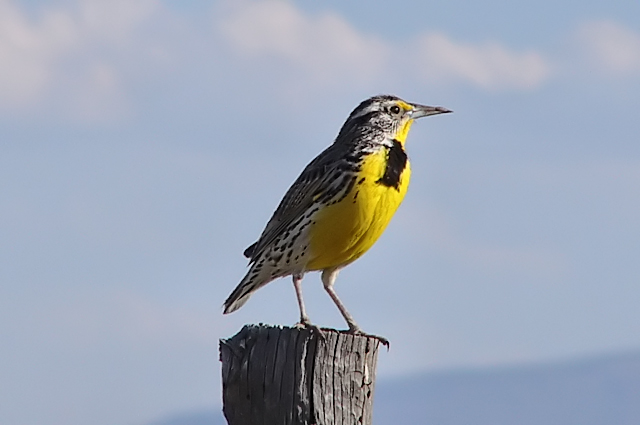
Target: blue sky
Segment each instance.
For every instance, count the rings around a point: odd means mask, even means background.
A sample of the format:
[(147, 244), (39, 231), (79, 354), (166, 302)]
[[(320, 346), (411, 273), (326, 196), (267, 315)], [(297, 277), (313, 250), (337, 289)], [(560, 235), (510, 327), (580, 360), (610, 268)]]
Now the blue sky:
[[(408, 196), (385, 234), (371, 252), (342, 272), (335, 287), (363, 329), (391, 339), (391, 351), (380, 355), (380, 374), (389, 376), (443, 368), (529, 362), (640, 348), (640, 220), (640, 5), (632, 2), (415, 2), (400, 3), (248, 1), (194, 2), (68, 0), (55, 2), (0, 0), (0, 339), (0, 421), (4, 424), (138, 424), (177, 411), (219, 404), (218, 339), (234, 334), (244, 323), (294, 324), (299, 315), (290, 281), (277, 281), (258, 291), (239, 312), (222, 317), (221, 304), (245, 272), (244, 248), (255, 240), (286, 189), (308, 162), (331, 142), (351, 109), (370, 94), (395, 93), (409, 101), (446, 106), (456, 113), (417, 122), (407, 142), (414, 172)], [(345, 326), (314, 273), (303, 284), (311, 319), (322, 326)]]

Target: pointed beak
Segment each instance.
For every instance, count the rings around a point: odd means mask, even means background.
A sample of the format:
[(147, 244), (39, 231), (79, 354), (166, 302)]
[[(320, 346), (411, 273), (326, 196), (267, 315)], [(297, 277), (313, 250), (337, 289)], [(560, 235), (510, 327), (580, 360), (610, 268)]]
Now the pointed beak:
[(454, 112), (442, 107), (437, 107), (415, 104), (411, 104), (413, 110), (409, 112), (412, 119), (417, 119), (423, 117), (439, 114)]

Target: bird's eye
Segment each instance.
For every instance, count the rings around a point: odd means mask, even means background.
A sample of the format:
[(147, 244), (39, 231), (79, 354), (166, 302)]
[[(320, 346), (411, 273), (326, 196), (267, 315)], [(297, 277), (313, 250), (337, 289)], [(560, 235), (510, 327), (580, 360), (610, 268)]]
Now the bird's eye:
[(398, 114), (400, 111), (400, 107), (396, 105), (395, 105), (390, 108), (390, 112), (393, 114)]

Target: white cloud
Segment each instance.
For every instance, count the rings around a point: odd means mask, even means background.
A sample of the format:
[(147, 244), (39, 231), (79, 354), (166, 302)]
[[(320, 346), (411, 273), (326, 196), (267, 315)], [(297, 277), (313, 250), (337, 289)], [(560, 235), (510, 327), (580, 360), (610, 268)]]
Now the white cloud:
[(0, 107), (21, 106), (34, 101), (40, 96), (52, 79), (52, 67), (55, 60), (60, 54), (72, 48), (76, 41), (73, 25), (68, 16), (60, 13), (51, 12), (43, 14), (39, 22), (34, 23), (28, 21), (23, 13), (9, 0), (0, 0)]
[[(396, 44), (377, 35), (360, 31), (335, 12), (308, 13), (297, 7), (296, 3), (278, 0), (222, 2), (215, 10), (214, 35), (209, 39), (156, 0), (126, 1), (74, 0), (36, 9), (28, 14), (17, 0), (0, 0), (0, 111), (33, 114), (50, 113), (86, 122), (104, 121), (123, 116), (134, 110), (128, 90), (139, 79), (151, 81), (163, 78), (162, 69), (185, 74), (187, 66), (206, 69), (214, 61), (228, 64), (211, 83), (239, 80), (238, 71), (257, 81), (268, 79), (287, 88), (286, 93), (300, 89), (318, 91), (328, 86), (370, 88), (389, 84), (454, 85), (462, 83), (488, 90), (519, 90), (539, 86), (549, 77), (550, 67), (540, 53), (511, 51), (500, 44), (460, 43), (443, 34), (423, 33), (411, 44)], [(398, 63), (402, 64), (403, 76), (398, 76)]]
[(576, 35), (579, 42), (586, 51), (588, 58), (604, 71), (617, 75), (624, 75), (640, 73), (640, 34), (612, 21), (590, 21), (581, 25), (577, 30)]
[(122, 0), (107, 2), (92, 0), (79, 0), (70, 7), (42, 8), (32, 17), (19, 7), (16, 1), (0, 0), (0, 110), (32, 110), (53, 109), (78, 118), (94, 120), (122, 112), (125, 107), (125, 98), (119, 74), (120, 64), (113, 58), (128, 48), (134, 33), (151, 15), (156, 3), (150, 0), (131, 2)]
[(526, 89), (538, 86), (550, 76), (550, 66), (540, 53), (532, 52), (513, 52), (496, 42), (477, 45), (471, 44), (457, 43), (443, 34), (428, 34), (422, 36), (418, 43), (417, 54), (417, 66), (424, 80), (452, 82), (463, 81), (485, 89)]
[(140, 27), (143, 22), (147, 21), (158, 7), (157, 1), (153, 0), (111, 0), (107, 2), (100, 0), (79, 0), (78, 24), (82, 27), (84, 32), (95, 39), (111, 42), (116, 42), (122, 45), (129, 42), (134, 32)]
[(224, 38), (243, 55), (257, 57), (274, 57), (282, 59), (308, 72), (317, 79), (321, 80), (350, 77), (367, 79), (378, 75), (389, 55), (389, 45), (373, 36), (359, 33), (340, 17), (332, 13), (327, 13), (317, 16), (307, 16), (292, 3), (274, 0), (255, 2), (238, 2), (230, 4), (223, 18), (218, 21), (219, 29)]
[(463, 82), (488, 90), (505, 89), (528, 89), (542, 84), (550, 75), (550, 66), (540, 53), (532, 52), (513, 52), (498, 43), (472, 44), (457, 43), (443, 34), (426, 33), (420, 36), (414, 45), (395, 44), (368, 34), (361, 33), (340, 17), (328, 12), (317, 16), (311, 16), (296, 8), (294, 3), (277, 0), (259, 1), (245, 1), (230, 3), (218, 18), (221, 34), (234, 51), (245, 57), (257, 59), (270, 58), (283, 59), (297, 68), (308, 72), (317, 82), (338, 81), (342, 84), (353, 81), (379, 81), (397, 78), (397, 64), (402, 63), (407, 75), (424, 84), (458, 83)]
[[(293, 90), (321, 91), (328, 86), (367, 88), (403, 84), (430, 86), (473, 86), (485, 91), (528, 90), (540, 87), (561, 69), (583, 72), (597, 68), (612, 76), (640, 74), (640, 34), (612, 21), (596, 21), (583, 24), (573, 33), (579, 44), (567, 46), (553, 63), (540, 51), (509, 48), (499, 41), (465, 42), (443, 33), (425, 32), (416, 34), (410, 43), (393, 42), (377, 34), (360, 31), (335, 12), (308, 13), (299, 8), (296, 3), (280, 0), (249, 0), (227, 1), (215, 8), (214, 35), (208, 38), (192, 28), (192, 23), (166, 9), (156, 0), (126, 1), (75, 0), (49, 7), (39, 7), (33, 15), (24, 11), (18, 0), (0, 0), (0, 111), (50, 111), (84, 121), (109, 120), (132, 111), (127, 87), (136, 84), (135, 77), (147, 81), (163, 78), (162, 67), (178, 74), (186, 72), (186, 67), (205, 68), (214, 61), (228, 64), (209, 84), (225, 81), (233, 83), (243, 77), (256, 81), (267, 80)], [(397, 75), (399, 63), (403, 74)]]

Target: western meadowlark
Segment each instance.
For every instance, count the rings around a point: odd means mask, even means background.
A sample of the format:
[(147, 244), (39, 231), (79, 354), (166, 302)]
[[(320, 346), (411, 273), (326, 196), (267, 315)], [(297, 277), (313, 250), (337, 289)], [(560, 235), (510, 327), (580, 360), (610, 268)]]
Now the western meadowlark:
[(410, 177), (410, 165), (404, 147), (409, 130), (415, 119), (431, 115), (452, 112), (444, 108), (409, 103), (390, 95), (381, 95), (365, 100), (351, 112), (334, 142), (309, 163), (286, 193), (258, 240), (243, 252), (250, 260), (248, 272), (224, 303), (224, 314), (230, 313), (240, 308), (256, 290), (277, 278), (292, 275), (300, 312), (300, 324), (312, 327), (303, 302), (301, 283), (305, 272), (322, 271), (321, 279), (325, 289), (344, 317), (351, 332), (358, 333), (360, 329), (337, 295), (333, 287), (339, 270), (362, 256), (380, 237), (406, 194)]

